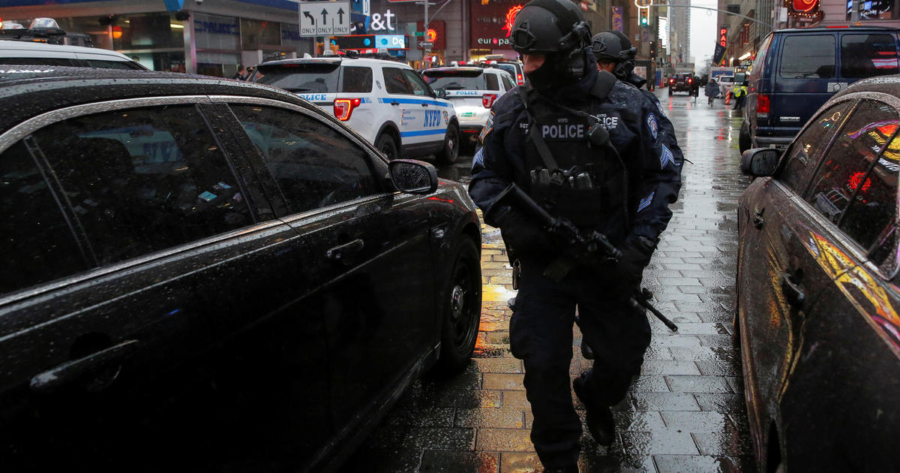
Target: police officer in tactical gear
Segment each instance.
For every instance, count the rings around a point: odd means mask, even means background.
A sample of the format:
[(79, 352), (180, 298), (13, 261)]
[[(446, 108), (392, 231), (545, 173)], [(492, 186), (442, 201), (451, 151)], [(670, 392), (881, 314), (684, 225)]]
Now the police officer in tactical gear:
[[(615, 439), (615, 426), (610, 407), (624, 399), (633, 376), (638, 375), (651, 334), (646, 315), (629, 297), (636, 291), (660, 235), (672, 215), (667, 206), (677, 198), (680, 165), (660, 138), (658, 107), (645, 105), (641, 92), (598, 69), (590, 43), (590, 33), (579, 8), (568, 0), (532, 0), (518, 13), (511, 34), (514, 49), (522, 55), (529, 84), (507, 93), (496, 103), (481, 134), (482, 148), (476, 153), (469, 193), (484, 212), (486, 223), (500, 228), (511, 255), (521, 262), (519, 288), (510, 325), (510, 342), (513, 355), (524, 361), (526, 393), (534, 414), (531, 438), (546, 471), (576, 472), (580, 449), (581, 423), (572, 403), (569, 377), (576, 306), (579, 313), (584, 339), (595, 351), (594, 367), (574, 381), (575, 392), (586, 407), (588, 430), (598, 443), (609, 446)], [(560, 279), (544, 274), (560, 261), (572, 262), (570, 250), (515, 203), (502, 198), (513, 183), (554, 217), (567, 219), (580, 230), (602, 232), (623, 254), (617, 262), (577, 264)]]
[(646, 79), (633, 73), (637, 50), (622, 32), (615, 30), (610, 30), (595, 35), (591, 41), (592, 49), (597, 59), (598, 68), (613, 73), (617, 79), (638, 89), (642, 94), (646, 102), (641, 107), (656, 107), (659, 112), (658, 119), (660, 139), (665, 147), (672, 153), (677, 174), (671, 182), (675, 187), (676, 196), (681, 184), (681, 167), (684, 161), (683, 153), (678, 145), (673, 124), (667, 117), (662, 105), (656, 95), (644, 88), (647, 83)]

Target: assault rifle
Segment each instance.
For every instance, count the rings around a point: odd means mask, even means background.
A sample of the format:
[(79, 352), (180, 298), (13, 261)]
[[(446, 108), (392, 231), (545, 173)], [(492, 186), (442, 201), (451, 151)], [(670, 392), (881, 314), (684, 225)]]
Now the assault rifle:
[[(508, 205), (521, 210), (536, 220), (552, 235), (565, 246), (566, 254), (550, 262), (543, 275), (555, 281), (560, 281), (575, 267), (583, 265), (596, 270), (610, 263), (616, 263), (622, 256), (620, 251), (610, 243), (606, 236), (597, 231), (583, 232), (566, 219), (552, 216), (517, 185), (511, 183), (495, 200), (491, 207), (498, 207)], [(671, 330), (676, 333), (679, 328), (648, 301), (653, 296), (648, 289), (636, 290), (632, 298), (638, 304), (647, 309)]]

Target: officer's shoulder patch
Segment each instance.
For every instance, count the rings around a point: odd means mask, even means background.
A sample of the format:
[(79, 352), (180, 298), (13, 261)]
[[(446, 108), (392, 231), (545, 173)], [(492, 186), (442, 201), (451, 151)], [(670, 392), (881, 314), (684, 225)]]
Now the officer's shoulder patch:
[(657, 119), (654, 113), (650, 113), (647, 117), (646, 121), (651, 133), (654, 140), (658, 137), (658, 126)]

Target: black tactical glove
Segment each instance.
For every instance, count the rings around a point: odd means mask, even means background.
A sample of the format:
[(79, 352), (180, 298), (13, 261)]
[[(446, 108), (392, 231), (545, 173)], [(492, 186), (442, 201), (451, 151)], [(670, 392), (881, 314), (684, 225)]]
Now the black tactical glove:
[(641, 281), (643, 270), (649, 263), (656, 245), (654, 241), (642, 236), (635, 236), (633, 235), (628, 237), (620, 249), (622, 255), (616, 267), (616, 269), (622, 279), (623, 283), (629, 286), (637, 286)]
[(541, 251), (550, 251), (553, 247), (553, 243), (545, 229), (522, 213), (508, 206), (497, 209), (491, 209), (490, 216), (485, 217), (486, 222), (500, 228), (504, 242), (511, 248), (519, 254)]

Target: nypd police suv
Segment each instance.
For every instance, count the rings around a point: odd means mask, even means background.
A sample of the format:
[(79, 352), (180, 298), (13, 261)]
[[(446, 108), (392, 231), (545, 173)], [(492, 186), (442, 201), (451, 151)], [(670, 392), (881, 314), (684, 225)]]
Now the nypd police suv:
[(495, 68), (467, 67), (444, 67), (427, 69), (422, 73), (423, 78), (433, 89), (453, 103), (457, 113), (463, 138), (473, 143), (489, 118), (491, 109), (496, 101), (507, 92), (513, 89), (516, 85), (515, 81), (511, 75), (503, 69)]
[(373, 144), (390, 159), (402, 157), (420, 157), (434, 154), (441, 163), (452, 163), (456, 161), (459, 149), (459, 123), (453, 104), (437, 95), (408, 65), (388, 60), (340, 57), (324, 57), (275, 61), (261, 64), (253, 80), (260, 83), (271, 85), (290, 91), (330, 112), (369, 142)]

